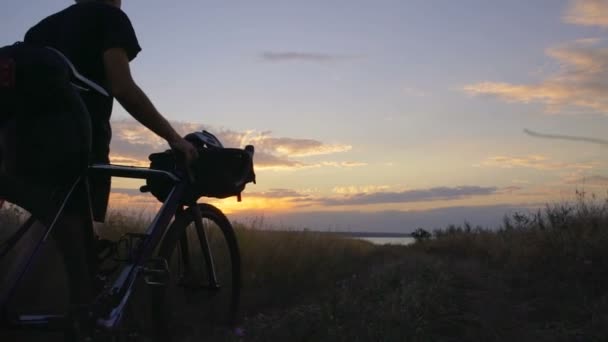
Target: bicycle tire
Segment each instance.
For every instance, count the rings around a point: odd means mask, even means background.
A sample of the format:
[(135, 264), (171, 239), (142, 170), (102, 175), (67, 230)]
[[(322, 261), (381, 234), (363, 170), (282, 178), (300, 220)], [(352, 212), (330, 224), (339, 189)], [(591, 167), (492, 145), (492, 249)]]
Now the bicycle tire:
[(170, 271), (170, 277), (161, 294), (156, 298), (159, 312), (157, 325), (166, 339), (180, 340), (180, 334), (187, 338), (207, 337), (219, 328), (232, 327), (236, 322), (240, 299), (241, 279), (241, 266), (240, 253), (234, 229), (225, 215), (217, 208), (208, 204), (197, 204), (212, 258), (220, 288), (209, 288), (210, 283), (209, 264), (202, 251), (203, 242), (194, 221), (193, 210), (189, 208), (178, 215), (169, 228), (160, 246), (158, 255), (166, 260)]

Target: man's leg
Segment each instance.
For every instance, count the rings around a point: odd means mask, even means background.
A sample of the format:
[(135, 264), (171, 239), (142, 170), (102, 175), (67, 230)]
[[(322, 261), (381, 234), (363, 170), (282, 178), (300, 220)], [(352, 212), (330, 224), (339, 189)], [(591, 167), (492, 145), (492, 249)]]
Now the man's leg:
[(92, 222), (88, 217), (66, 212), (59, 220), (53, 231), (53, 236), (62, 255), (66, 268), (70, 290), (71, 297), (70, 302), (75, 305), (82, 305), (90, 303), (94, 295), (95, 257), (94, 242), (92, 232)]
[(83, 337), (91, 335), (94, 322), (90, 320), (86, 314), (88, 307), (96, 294), (95, 280), (96, 266), (96, 253), (94, 244), (93, 225), (89, 210), (85, 211), (77, 210), (83, 202), (89, 202), (75, 195), (68, 205), (65, 212), (57, 222), (57, 226), (53, 229), (53, 236), (64, 261), (70, 295), (69, 301), (71, 318), (65, 332), (65, 341), (81, 341)]

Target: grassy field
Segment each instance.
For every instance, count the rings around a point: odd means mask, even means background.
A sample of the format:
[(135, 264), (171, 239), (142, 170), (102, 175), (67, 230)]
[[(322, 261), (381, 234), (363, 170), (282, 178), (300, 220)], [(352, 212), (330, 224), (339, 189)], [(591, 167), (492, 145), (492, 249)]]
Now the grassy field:
[[(235, 225), (242, 253), (244, 284), (240, 326), (245, 332), (243, 337), (238, 337), (221, 328), (184, 337), (183, 341), (513, 341), (604, 341), (608, 335), (608, 205), (581, 196), (579, 202), (550, 206), (536, 213), (516, 214), (506, 218), (500, 230), (490, 231), (469, 225), (451, 226), (436, 232), (434, 237), (409, 246), (376, 246), (366, 242), (323, 233), (290, 231), (274, 232), (239, 224)], [(145, 225), (145, 219), (113, 213), (103, 230), (107, 237), (118, 237), (128, 226), (131, 231)]]
[[(289, 253), (275, 259), (274, 264), (296, 264), (303, 270), (310, 263), (316, 266), (319, 287), (308, 287), (305, 282), (294, 284), (299, 304), (293, 305), (291, 293), (279, 293), (288, 305), (281, 305), (281, 299), (270, 309), (252, 307), (244, 325), (251, 341), (489, 341), (605, 341), (608, 331), (608, 204), (580, 194), (579, 200), (574, 203), (549, 206), (535, 213), (517, 214), (505, 218), (501, 230), (491, 231), (469, 225), (451, 226), (435, 232), (435, 237), (409, 246), (356, 246), (359, 241), (341, 240), (341, 249), (330, 248), (325, 257), (327, 265), (315, 258), (314, 253), (292, 258)], [(268, 286), (282, 288), (284, 279), (278, 278), (266, 282)], [(246, 249), (253, 259), (257, 259), (261, 250)], [(336, 259), (342, 259), (342, 265), (333, 264)], [(336, 266), (344, 273), (331, 270)], [(308, 237), (300, 232), (299, 238)], [(318, 241), (326, 243), (323, 236)], [(254, 291), (247, 286), (244, 291)]]

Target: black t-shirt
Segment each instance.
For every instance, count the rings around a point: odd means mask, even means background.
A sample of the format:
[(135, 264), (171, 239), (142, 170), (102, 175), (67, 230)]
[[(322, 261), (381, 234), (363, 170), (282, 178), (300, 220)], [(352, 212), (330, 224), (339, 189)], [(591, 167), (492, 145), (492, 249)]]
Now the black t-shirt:
[[(107, 89), (108, 88), (103, 61), (103, 53), (111, 48), (124, 48), (130, 61), (134, 59), (141, 50), (135, 32), (129, 19), (123, 11), (116, 7), (99, 2), (76, 4), (46, 18), (26, 32), (24, 42), (32, 44), (52, 47), (62, 52), (74, 65), (81, 74)], [(92, 92), (84, 92), (82, 97), (91, 115), (93, 142), (93, 158), (95, 162), (107, 162), (111, 135), (110, 121), (113, 99), (101, 96)]]

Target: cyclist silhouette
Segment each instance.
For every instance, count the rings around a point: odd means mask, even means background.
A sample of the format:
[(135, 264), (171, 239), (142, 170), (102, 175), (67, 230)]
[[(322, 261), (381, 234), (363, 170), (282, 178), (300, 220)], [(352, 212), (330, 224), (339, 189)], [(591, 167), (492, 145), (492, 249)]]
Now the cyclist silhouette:
[[(0, 179), (0, 196), (29, 209), (40, 210), (37, 214), (44, 218), (45, 206), (50, 205), (58, 192), (65, 192), (68, 184), (72, 184), (75, 176), (83, 173), (90, 163), (108, 163), (111, 134), (110, 119), (114, 98), (139, 122), (167, 141), (171, 148), (182, 155), (188, 163), (197, 158), (197, 149), (178, 134), (156, 108), (132, 78), (128, 64), (141, 50), (134, 30), (128, 17), (121, 9), (121, 0), (77, 0), (75, 4), (42, 20), (28, 31), (23, 42), (0, 49), (0, 126)], [(89, 179), (88, 188), (76, 189), (78, 195), (66, 205), (66, 209), (53, 233), (62, 252), (70, 277), (82, 281), (81, 291), (76, 292), (81, 301), (86, 301), (92, 294), (92, 277), (95, 273), (96, 258), (92, 220), (103, 222), (106, 213), (110, 188), (110, 176)], [(27, 191), (17, 189), (20, 184), (30, 186)]]

